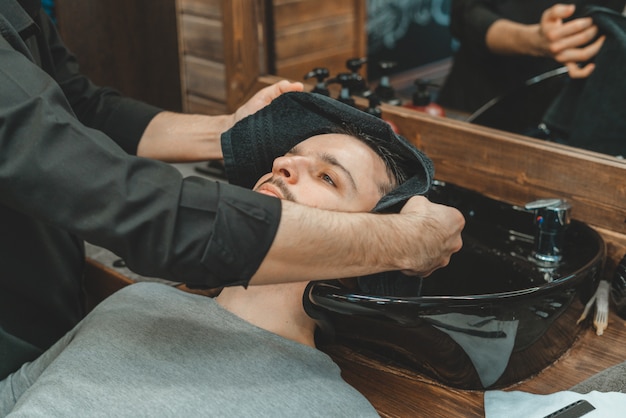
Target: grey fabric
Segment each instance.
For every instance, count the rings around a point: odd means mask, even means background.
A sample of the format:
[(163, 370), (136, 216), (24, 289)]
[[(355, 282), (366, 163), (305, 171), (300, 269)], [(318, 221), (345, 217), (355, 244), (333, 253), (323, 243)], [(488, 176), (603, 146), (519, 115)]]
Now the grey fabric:
[(626, 362), (624, 362), (606, 369), (578, 384), (573, 387), (569, 390), (580, 393), (587, 393), (592, 391), (607, 392), (619, 392), (626, 393)]
[(75, 328), (42, 357), (25, 365), (8, 379), (0, 383), (0, 417), (4, 415), (16, 404), (9, 416), (16, 417), (122, 416), (179, 417), (207, 416), (226, 417), (276, 417), (285, 416), (354, 417), (377, 416), (376, 412), (365, 398), (341, 379), (339, 369), (327, 355), (318, 350), (283, 338), (252, 325), (223, 309), (211, 298), (186, 293), (166, 285), (154, 283), (138, 283), (121, 290), (102, 303)]
[(242, 120), (222, 135), (222, 147), (227, 177), (230, 183), (251, 189), (259, 178), (270, 171), (275, 158), (283, 155), (297, 144), (312, 136), (337, 132), (338, 129), (352, 127), (373, 137), (385, 139), (388, 147), (406, 158), (410, 169), (407, 181), (381, 199), (375, 207), (374, 212), (390, 212), (397, 211), (412, 196), (426, 193), (433, 180), (434, 170), (431, 160), (403, 137), (394, 133), (388, 123), (372, 115), (331, 98), (319, 94), (302, 92), (292, 92), (281, 95), (266, 107)]

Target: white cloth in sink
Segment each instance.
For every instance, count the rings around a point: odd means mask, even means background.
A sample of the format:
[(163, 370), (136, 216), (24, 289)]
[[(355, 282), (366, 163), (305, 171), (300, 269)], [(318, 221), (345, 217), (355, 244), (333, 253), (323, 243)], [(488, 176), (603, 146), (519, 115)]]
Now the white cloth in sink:
[(570, 391), (563, 391), (545, 395), (541, 395), (518, 391), (488, 391), (484, 393), (485, 418), (499, 418), (503, 417), (510, 418), (543, 418), (578, 400), (587, 400), (595, 409), (585, 414), (584, 418), (621, 418), (625, 416), (626, 404), (626, 393), (616, 392), (603, 392), (593, 391), (586, 394), (582, 394)]

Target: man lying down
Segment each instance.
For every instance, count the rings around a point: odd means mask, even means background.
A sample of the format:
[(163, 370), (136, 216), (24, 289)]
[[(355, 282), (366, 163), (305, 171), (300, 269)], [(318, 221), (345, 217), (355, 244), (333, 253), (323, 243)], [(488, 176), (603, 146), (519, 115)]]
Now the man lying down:
[[(227, 287), (215, 299), (188, 293), (166, 285), (143, 282), (126, 287), (104, 301), (60, 341), (34, 362), (29, 363), (0, 383), (0, 415), (21, 416), (256, 416), (377, 416), (376, 411), (363, 396), (342, 380), (339, 369), (328, 356), (315, 348), (314, 335), (317, 323), (303, 311), (302, 297), (306, 282), (244, 287)], [(433, 176), (431, 162), (411, 144), (391, 131), (385, 122), (329, 98), (308, 93), (286, 93), (259, 112), (241, 121), (222, 136), (226, 170), (231, 182), (275, 197), (325, 209), (350, 212), (397, 211), (410, 196), (427, 192)], [(454, 209), (441, 206), (442, 211)]]

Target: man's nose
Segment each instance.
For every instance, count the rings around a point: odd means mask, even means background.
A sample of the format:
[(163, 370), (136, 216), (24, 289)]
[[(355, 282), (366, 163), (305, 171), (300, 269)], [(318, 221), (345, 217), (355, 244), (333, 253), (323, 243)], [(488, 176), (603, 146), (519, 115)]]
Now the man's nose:
[(273, 169), (273, 174), (279, 176), (287, 183), (293, 184), (297, 182), (307, 163), (305, 158), (298, 156), (282, 156), (274, 160)]

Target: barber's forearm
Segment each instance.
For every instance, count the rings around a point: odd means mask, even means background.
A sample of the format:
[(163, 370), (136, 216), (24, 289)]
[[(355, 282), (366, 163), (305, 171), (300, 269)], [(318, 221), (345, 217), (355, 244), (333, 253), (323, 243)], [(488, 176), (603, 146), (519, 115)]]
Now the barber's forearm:
[(222, 153), (220, 140), (221, 134), (234, 125), (234, 115), (223, 115), (215, 116), (184, 114), (169, 112), (163, 112), (156, 115), (148, 125), (139, 143), (137, 150), (138, 156), (169, 162), (184, 162), (214, 160), (222, 158)]
[[(284, 201), (280, 224), (276, 236), (270, 249), (264, 260), (250, 282), (251, 285), (257, 284), (278, 283), (294, 281), (305, 281), (357, 276), (363, 274), (394, 269), (394, 264), (385, 264), (384, 255), (367, 247), (376, 241), (376, 223), (370, 221), (377, 215), (339, 213), (319, 210)], [(368, 230), (367, 235), (362, 232)]]
[(143, 157), (169, 162), (186, 162), (222, 159), (223, 155), (221, 148), (221, 134), (229, 129), (238, 121), (266, 106), (274, 99), (284, 93), (291, 91), (303, 91), (303, 83), (282, 80), (260, 90), (232, 114), (211, 116), (197, 114), (193, 115), (168, 112), (162, 112), (156, 115), (148, 125), (137, 147), (137, 155)]
[(387, 215), (329, 212), (284, 202), (281, 220), (276, 237), (267, 255), (250, 282), (256, 284), (352, 277), (384, 271), (401, 270), (417, 275), (427, 276), (434, 270), (447, 264), (452, 253), (458, 251), (462, 245), (461, 234), (465, 221), (457, 209), (431, 203), (423, 197), (414, 197), (405, 206), (401, 214)]
[(489, 28), (486, 34), (486, 43), (488, 48), (492, 53), (502, 55), (519, 55), (544, 56), (545, 52), (542, 47), (539, 24), (528, 25), (522, 24), (505, 19), (501, 19), (494, 22)]
[(488, 29), (485, 38), (487, 46), (495, 54), (519, 54), (543, 57), (551, 57), (557, 61), (565, 64), (569, 63), (584, 62), (594, 57), (601, 45), (601, 40), (593, 41), (598, 33), (598, 29), (589, 17), (567, 20), (575, 12), (575, 6), (571, 4), (557, 4), (543, 11), (540, 21), (536, 24), (526, 25), (503, 19), (496, 20)]

